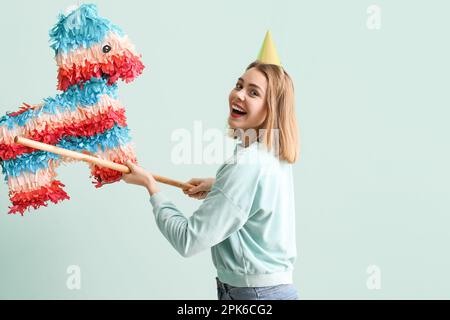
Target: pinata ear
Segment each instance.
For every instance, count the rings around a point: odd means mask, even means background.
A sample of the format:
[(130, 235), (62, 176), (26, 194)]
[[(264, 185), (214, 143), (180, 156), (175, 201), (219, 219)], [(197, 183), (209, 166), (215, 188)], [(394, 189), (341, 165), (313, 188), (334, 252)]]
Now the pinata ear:
[(78, 10), (74, 12), (66, 17), (63, 22), (64, 29), (70, 32), (75, 29), (80, 29), (81, 27), (81, 16), (79, 11)]
[(81, 4), (82, 5), (79, 0), (78, 3), (79, 4), (75, 4), (70, 6), (66, 8), (65, 13), (66, 16), (70, 15), (70, 14), (79, 8), (80, 8)]
[(59, 20), (57, 24), (63, 26), (66, 32), (73, 32), (74, 30), (83, 28), (87, 21), (85, 20), (93, 20), (98, 19), (98, 12), (96, 4), (84, 4), (80, 5), (74, 5), (70, 6), (65, 10), (65, 14), (61, 14), (59, 17)]
[(64, 52), (82, 47), (87, 48), (102, 41), (106, 36), (108, 32), (114, 32), (122, 36), (123, 32), (120, 28), (113, 24), (108, 20), (99, 16), (98, 13), (96, 4), (83, 4), (78, 7), (74, 6), (68, 8), (67, 13), (59, 15), (57, 24), (51, 29), (50, 34), (51, 47), (55, 50), (55, 53)]
[[(74, 29), (78, 29), (82, 28), (82, 22), (81, 18), (82, 16), (86, 16), (90, 13), (86, 11), (87, 7), (83, 5), (84, 6), (80, 6), (74, 5), (76, 6), (71, 6), (66, 9), (65, 14), (66, 12), (66, 17), (64, 21), (64, 27), (68, 30)], [(92, 4), (91, 15), (93, 15), (98, 16), (96, 4)]]

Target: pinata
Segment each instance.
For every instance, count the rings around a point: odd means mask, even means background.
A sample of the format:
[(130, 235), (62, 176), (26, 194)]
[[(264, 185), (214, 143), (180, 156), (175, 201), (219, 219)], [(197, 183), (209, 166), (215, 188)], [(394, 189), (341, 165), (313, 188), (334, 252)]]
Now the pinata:
[[(14, 143), (14, 137), (19, 136), (69, 150), (91, 154), (96, 157), (121, 164), (129, 160), (136, 163), (136, 157), (129, 132), (124, 109), (117, 96), (119, 78), (128, 84), (143, 72), (144, 66), (132, 43), (120, 28), (98, 14), (96, 4), (83, 4), (59, 16), (57, 23), (50, 31), (51, 47), (54, 51), (58, 70), (58, 81), (57, 88), (62, 92), (53, 97), (45, 98), (41, 104), (36, 105), (24, 104), (18, 111), (9, 113), (0, 118), (0, 161), (5, 179), (9, 188), (9, 197), (12, 204), (9, 208), (9, 214), (23, 213), (29, 208), (36, 209), (51, 202), (56, 203), (70, 198), (63, 188), (64, 184), (57, 180), (56, 168), (62, 163), (70, 162), (72, 159), (53, 153), (32, 148)], [(96, 187), (121, 180), (122, 172), (92, 164), (90, 164), (91, 176)]]

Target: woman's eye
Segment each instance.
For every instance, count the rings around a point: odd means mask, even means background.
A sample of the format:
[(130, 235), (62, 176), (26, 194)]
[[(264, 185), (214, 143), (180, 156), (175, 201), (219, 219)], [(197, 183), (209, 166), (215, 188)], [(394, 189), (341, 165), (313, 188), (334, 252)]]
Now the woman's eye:
[(241, 85), (240, 84), (236, 84), (235, 88), (237, 89), (241, 89)]
[(104, 46), (103, 46), (102, 50), (105, 54), (110, 52), (112, 49), (110, 45), (106, 45)]
[(249, 93), (252, 95), (258, 96), (258, 92), (255, 90), (253, 90)]

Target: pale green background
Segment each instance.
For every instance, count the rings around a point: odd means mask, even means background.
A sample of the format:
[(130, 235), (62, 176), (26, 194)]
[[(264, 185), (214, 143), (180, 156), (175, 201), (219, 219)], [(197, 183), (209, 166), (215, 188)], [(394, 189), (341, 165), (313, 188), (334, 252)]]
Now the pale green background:
[[(127, 114), (141, 164), (154, 172), (182, 180), (197, 176), (213, 176), (219, 165), (176, 165), (171, 162), (172, 132), (180, 127), (193, 131), (194, 121), (202, 121), (203, 128), (225, 128), (228, 93), (247, 64), (256, 57), (266, 30), (271, 29), (284, 65), (295, 81), (298, 117), (302, 135), (302, 159), (294, 168), (296, 193), (298, 258), (295, 271), (295, 283), (303, 299), (339, 299), (450, 298), (449, 213), (450, 150), (449, 145), (450, 5), (448, 1), (377, 1), (382, 9), (382, 30), (369, 30), (366, 26), (368, 1), (136, 1), (96, 1), (102, 14), (123, 28), (135, 43), (149, 69), (135, 83), (120, 86), (120, 99), (127, 107)], [(157, 230), (145, 190), (120, 183), (96, 190), (90, 185), (87, 166), (79, 164), (60, 168), (59, 174), (73, 200), (29, 213), (24, 217), (7, 215), (7, 186), (2, 182), (0, 189), (0, 298), (63, 299), (97, 298), (154, 299), (216, 299), (215, 274), (208, 250), (189, 259), (180, 257)], [(75, 1), (2, 1), (0, 7), (1, 50), (0, 113), (16, 109), (22, 101), (35, 103), (55, 94), (56, 68), (48, 43), (48, 31), (55, 22), (57, 14)], [(164, 186), (164, 192), (189, 216), (200, 203), (187, 198), (176, 189)], [(78, 291), (68, 291), (66, 268), (70, 265), (81, 266), (82, 288)], [(368, 290), (366, 269), (371, 264), (381, 268), (381, 290)]]

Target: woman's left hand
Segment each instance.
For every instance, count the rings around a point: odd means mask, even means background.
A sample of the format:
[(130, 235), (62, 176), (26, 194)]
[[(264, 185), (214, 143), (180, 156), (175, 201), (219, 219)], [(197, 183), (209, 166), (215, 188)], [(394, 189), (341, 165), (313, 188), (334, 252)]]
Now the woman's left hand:
[(122, 180), (129, 184), (133, 184), (142, 186), (146, 188), (149, 192), (151, 196), (156, 193), (160, 191), (156, 181), (152, 175), (143, 168), (136, 165), (130, 161), (127, 161), (126, 164), (130, 170), (130, 174), (123, 174)]

